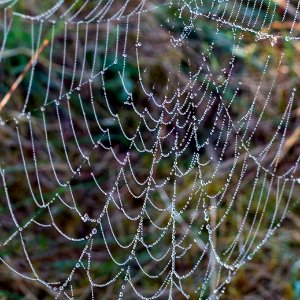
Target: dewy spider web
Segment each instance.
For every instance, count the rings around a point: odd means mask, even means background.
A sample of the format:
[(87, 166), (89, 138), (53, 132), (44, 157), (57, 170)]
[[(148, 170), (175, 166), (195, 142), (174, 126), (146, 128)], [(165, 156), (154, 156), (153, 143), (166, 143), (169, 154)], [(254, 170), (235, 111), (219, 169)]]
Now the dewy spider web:
[[(295, 87), (291, 87), (276, 128), (264, 143), (256, 148), (256, 140), (267, 121), (268, 111), (276, 101), (274, 97), (285, 55), (283, 50), (280, 57), (267, 56), (260, 70), (258, 83), (255, 90), (247, 90), (247, 81), (237, 81), (236, 69), (241, 67), (239, 57), (250, 54), (248, 44), (266, 42), (274, 47), (281, 42), (293, 43), (298, 37), (295, 32), (299, 1), (294, 11), (288, 0), (279, 20), (276, 13), (279, 8), (272, 0), (252, 1), (177, 1), (172, 2), (140, 0), (114, 1), (66, 1), (28, 1), (29, 8), (21, 1), (2, 1), (2, 43), (0, 58), (3, 70), (13, 55), (10, 51), (19, 43), (20, 55), (33, 56), (47, 38), (50, 43), (25, 75), (24, 93), (14, 94), (1, 113), (1, 135), (14, 141), (8, 144), (4, 138), (1, 147), (1, 262), (17, 277), (43, 287), (55, 299), (76, 299), (82, 297), (93, 299), (123, 298), (127, 299), (184, 298), (215, 299), (220, 297), (238, 270), (257, 253), (281, 225), (291, 202), (295, 201), (299, 172), (299, 156), (286, 166), (280, 165), (296, 93)], [(220, 47), (224, 30), (231, 33), (231, 45), (216, 67), (212, 59)], [(271, 24), (276, 20), (290, 24), (286, 36), (274, 34)], [(31, 38), (31, 54), (25, 51), (21, 41), (15, 36), (16, 28)], [(206, 33), (205, 23), (215, 27), (214, 38), (202, 45), (198, 37)], [(8, 89), (2, 84), (1, 99)], [(155, 22), (162, 24), (158, 29), (154, 27)], [(272, 212), (272, 218), (267, 217), (266, 211)], [(269, 74), (271, 68), (277, 72)], [(13, 151), (19, 153), (12, 158)]]

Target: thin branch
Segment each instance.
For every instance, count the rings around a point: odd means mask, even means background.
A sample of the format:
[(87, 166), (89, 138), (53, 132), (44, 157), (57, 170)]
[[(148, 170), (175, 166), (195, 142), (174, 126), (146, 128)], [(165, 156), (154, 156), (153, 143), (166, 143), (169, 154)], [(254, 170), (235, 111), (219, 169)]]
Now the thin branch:
[(39, 56), (45, 48), (49, 43), (49, 40), (47, 39), (45, 40), (44, 40), (42, 44), (37, 50), (28, 63), (22, 72), (17, 78), (15, 82), (13, 84), (8, 92), (1, 101), (0, 104), (0, 113), (6, 104), (7, 104), (11, 97), (14, 92), (22, 81), (26, 74), (37, 60)]

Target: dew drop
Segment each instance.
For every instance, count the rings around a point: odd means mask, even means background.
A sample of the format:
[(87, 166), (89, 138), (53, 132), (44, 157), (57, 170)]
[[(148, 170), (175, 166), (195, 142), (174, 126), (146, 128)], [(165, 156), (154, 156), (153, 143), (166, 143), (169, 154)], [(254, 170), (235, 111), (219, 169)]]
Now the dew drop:
[(274, 47), (277, 43), (278, 37), (276, 36), (272, 36), (270, 39), (271, 46)]
[(85, 223), (88, 219), (88, 214), (86, 213), (83, 218), (83, 220)]

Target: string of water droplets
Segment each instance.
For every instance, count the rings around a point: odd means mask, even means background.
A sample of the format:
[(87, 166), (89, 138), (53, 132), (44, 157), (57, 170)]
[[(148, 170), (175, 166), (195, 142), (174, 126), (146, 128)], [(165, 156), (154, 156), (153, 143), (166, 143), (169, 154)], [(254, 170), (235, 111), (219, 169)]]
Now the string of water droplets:
[[(6, 44), (15, 26), (23, 25), (30, 34), (32, 58), (46, 36), (49, 40), (49, 47), (44, 51), (48, 64), (47, 77), (37, 102), (34, 96), (33, 85), (38, 76), (42, 58), (34, 62), (28, 75), (28, 83), (19, 115), (2, 117), (0, 130), (8, 130), (18, 145), (20, 177), (27, 183), (23, 198), (30, 197), (30, 215), (20, 219), (10, 172), (9, 152), (4, 152), (1, 168), (3, 203), (7, 208), (1, 219), (10, 218), (12, 225), (1, 240), (1, 248), (6, 249), (15, 243), (20, 246), (23, 266), (14, 263), (13, 256), (1, 256), (0, 260), (9, 270), (22, 278), (44, 285), (55, 299), (63, 298), (74, 299), (82, 295), (82, 283), (88, 287), (90, 299), (105, 297), (108, 287), (112, 286), (115, 298), (136, 298), (148, 299), (180, 297), (206, 299), (218, 299), (239, 269), (259, 251), (282, 224), (294, 195), (299, 167), (300, 155), (285, 172), (278, 168), (297, 91), (292, 89), (275, 131), (263, 147), (255, 149), (255, 136), (271, 103), (272, 96), (284, 58), (284, 51), (277, 62), (276, 73), (269, 82), (268, 71), (273, 62), (269, 54), (260, 73), (260, 81), (244, 114), (240, 117), (232, 113), (240, 92), (247, 83), (241, 81), (236, 85), (234, 74), (240, 51), (249, 52), (243, 46), (246, 34), (250, 35), (253, 44), (267, 39), (273, 47), (282, 39), (289, 43), (299, 39), (294, 32), (299, 6), (289, 20), (289, 1), (280, 22), (291, 20), (291, 26), (287, 36), (272, 34), (272, 25), (278, 5), (272, 1), (200, 1), (157, 2), (128, 0), (121, 4), (116, 1), (74, 1), (70, 4), (62, 0), (50, 4), (47, 10), (40, 3), (34, 8), (35, 14), (30, 16), (18, 1), (2, 1), (3, 21), (0, 61), (3, 65), (8, 58), (5, 56)], [(217, 47), (215, 40), (208, 42), (207, 49), (198, 54), (197, 60), (186, 50), (193, 47), (190, 36), (203, 30), (198, 20), (215, 24), (215, 39), (226, 28), (232, 31), (232, 48), (224, 69), (216, 74), (210, 60)], [(61, 277), (58, 264), (50, 260), (41, 264), (35, 254), (40, 250), (34, 240), (31, 245), (26, 239), (29, 229), (53, 237), (58, 245), (66, 243), (73, 260)], [(165, 50), (175, 57), (163, 89), (156, 88), (158, 78), (151, 78), (151, 59), (163, 64)], [(154, 44), (162, 41), (151, 30), (153, 19), (163, 16), (165, 8), (171, 10), (170, 17), (162, 21), (161, 26), (168, 38), (167, 47), (161, 49)], [(226, 232), (227, 221), (234, 214), (237, 205), (241, 205), (243, 214), (234, 234)], [(90, 193), (80, 182), (89, 182), (91, 190), (97, 191), (97, 200), (91, 210), (86, 213), (85, 201)], [(61, 219), (70, 215), (78, 220), (80, 230), (75, 235)], [(264, 103), (255, 124), (251, 124), (262, 88), (266, 87)], [(107, 262), (113, 266), (101, 282), (97, 276)], [(136, 72), (134, 86), (129, 86), (127, 74), (134, 65)], [(118, 103), (112, 90), (117, 87), (123, 92), (124, 102)], [(182, 53), (187, 56), (188, 72), (181, 65)], [(251, 187), (251, 194), (242, 197), (246, 185)], [(265, 218), (267, 210), (273, 210), (271, 221)], [(45, 179), (51, 178), (51, 190), (45, 185)], [(227, 95), (232, 83), (234, 87), (230, 100)], [(181, 23), (182, 33), (176, 34), (177, 25)], [(128, 116), (136, 121), (134, 125), (129, 125)], [(48, 168), (43, 169), (45, 161), (49, 161)], [(143, 93), (143, 97), (139, 96), (135, 89)], [(114, 87), (109, 87), (113, 77)], [(260, 12), (254, 16), (256, 8)]]

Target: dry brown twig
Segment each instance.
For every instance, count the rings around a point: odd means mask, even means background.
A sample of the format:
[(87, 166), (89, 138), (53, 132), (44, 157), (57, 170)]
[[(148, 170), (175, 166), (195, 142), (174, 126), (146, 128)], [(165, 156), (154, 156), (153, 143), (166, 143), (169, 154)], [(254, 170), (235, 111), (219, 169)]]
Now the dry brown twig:
[(8, 92), (1, 101), (0, 104), (0, 113), (6, 104), (7, 104), (11, 97), (14, 92), (22, 81), (23, 79), (34, 63), (35, 63), (42, 52), (49, 43), (49, 39), (45, 39), (42, 44), (37, 50), (25, 67), (21, 74), (19, 75), (13, 84)]

